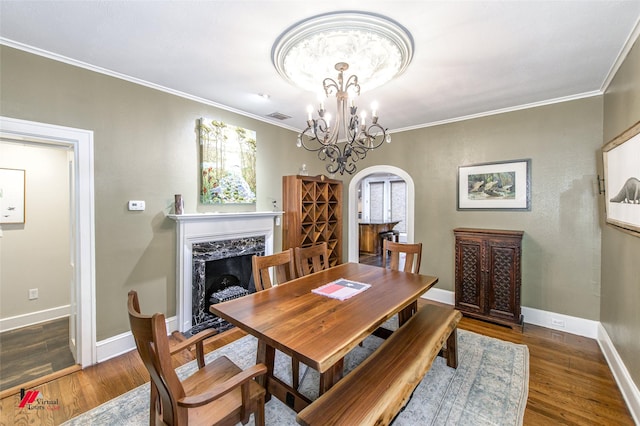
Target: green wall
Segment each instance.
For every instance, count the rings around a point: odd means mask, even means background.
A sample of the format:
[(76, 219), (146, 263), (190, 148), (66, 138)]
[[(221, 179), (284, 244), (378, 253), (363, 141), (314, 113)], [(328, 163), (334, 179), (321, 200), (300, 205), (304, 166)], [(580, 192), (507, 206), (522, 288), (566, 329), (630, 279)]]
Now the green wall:
[[(618, 228), (605, 224), (602, 220), (602, 261), (601, 322), (610, 337), (636, 385), (640, 386), (640, 312), (638, 305), (640, 300), (640, 275), (637, 268), (640, 257), (640, 238), (620, 231)], [(640, 120), (640, 43), (637, 41), (606, 91), (604, 98), (604, 134), (603, 143), (606, 143)], [(604, 201), (601, 206), (602, 216), (604, 219)]]
[[(416, 192), (415, 241), (423, 241), (424, 249), (421, 271), (439, 276), (439, 288), (454, 290), (454, 239), (452, 230), (457, 227), (473, 227), (524, 230), (522, 302), (523, 306), (594, 320), (599, 320), (600, 268), (600, 230), (598, 224), (598, 198), (596, 186), (596, 151), (602, 143), (602, 96), (584, 99), (394, 134), (392, 144), (385, 144), (381, 152), (373, 152), (368, 156), (366, 166), (382, 162), (405, 169), (413, 178)], [(532, 159), (532, 211), (456, 211), (457, 167), (463, 165), (525, 158)]]
[[(257, 207), (251, 206), (243, 210), (271, 210), (273, 198), (281, 205), (281, 175), (296, 173), (302, 160), (294, 160), (296, 133), (256, 120), (159, 91), (10, 48), (0, 46), (0, 114), (4, 116), (90, 130), (94, 130), (95, 164), (96, 305), (97, 337), (99, 341), (129, 330), (125, 296), (130, 289), (136, 289), (140, 294), (143, 309), (148, 312), (161, 311), (170, 316), (175, 315), (175, 222), (164, 216), (171, 211), (174, 193), (182, 193), (185, 200), (185, 212), (242, 210), (238, 207), (206, 207), (197, 205), (199, 171), (196, 120), (200, 117), (208, 117), (255, 130), (257, 134), (257, 190), (258, 198)], [(146, 210), (142, 212), (127, 212), (127, 200), (146, 200)], [(280, 232), (276, 229), (276, 250), (280, 247)], [(311, 173), (321, 172), (312, 168)]]
[[(371, 165), (387, 164), (402, 168), (412, 176), (416, 185), (416, 219), (415, 240), (424, 242), (423, 271), (440, 276), (439, 288), (453, 290), (453, 228), (460, 226), (517, 229), (524, 230), (523, 306), (595, 320), (600, 319), (600, 230), (598, 220), (598, 199), (595, 183), (597, 152), (602, 143), (602, 97), (591, 98), (393, 134), (393, 142), (373, 152), (358, 165), (359, 170)], [(175, 223), (165, 218), (175, 192), (184, 194), (187, 212), (204, 211), (196, 202), (198, 183), (198, 154), (195, 119), (201, 116), (215, 118), (258, 131), (258, 210), (270, 210), (273, 198), (281, 205), (281, 176), (296, 173), (301, 163), (307, 163), (311, 175), (323, 172), (323, 166), (308, 152), (293, 149), (295, 132), (134, 84), (5, 47), (1, 47), (1, 115), (93, 130), (95, 134), (97, 335), (98, 341), (128, 330), (125, 306), (126, 292), (133, 287), (139, 291), (146, 311), (161, 310), (172, 316), (175, 312)], [(458, 165), (522, 158), (532, 158), (532, 210), (528, 212), (456, 212), (456, 177)], [(148, 207), (144, 213), (127, 212), (125, 203), (130, 199), (145, 199)], [(349, 176), (343, 177), (347, 189)]]

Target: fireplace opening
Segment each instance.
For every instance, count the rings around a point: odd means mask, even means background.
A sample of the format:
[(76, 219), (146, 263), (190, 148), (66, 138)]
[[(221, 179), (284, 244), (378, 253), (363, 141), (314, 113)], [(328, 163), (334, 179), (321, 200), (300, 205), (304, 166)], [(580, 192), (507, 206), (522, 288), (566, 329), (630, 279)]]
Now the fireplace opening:
[(251, 260), (253, 255), (264, 255), (264, 236), (245, 238), (212, 242), (198, 243), (193, 245), (192, 313), (192, 328), (183, 333), (188, 337), (208, 328), (216, 328), (219, 333), (233, 327), (230, 323), (210, 313), (209, 307), (213, 304), (222, 302), (256, 292), (252, 274), (252, 267)]

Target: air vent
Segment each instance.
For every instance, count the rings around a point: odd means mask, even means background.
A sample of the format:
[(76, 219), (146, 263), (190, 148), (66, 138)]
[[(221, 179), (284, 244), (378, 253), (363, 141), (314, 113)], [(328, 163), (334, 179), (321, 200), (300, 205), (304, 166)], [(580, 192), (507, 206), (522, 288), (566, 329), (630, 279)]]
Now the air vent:
[(280, 120), (285, 120), (290, 118), (292, 117), (279, 112), (274, 112), (266, 116)]

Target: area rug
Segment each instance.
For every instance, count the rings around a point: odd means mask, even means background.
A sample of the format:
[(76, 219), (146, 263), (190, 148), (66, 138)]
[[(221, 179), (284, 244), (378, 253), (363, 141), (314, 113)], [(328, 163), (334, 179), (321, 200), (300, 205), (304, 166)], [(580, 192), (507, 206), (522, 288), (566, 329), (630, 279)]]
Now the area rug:
[[(458, 330), (458, 369), (449, 368), (440, 356), (435, 360), (431, 369), (416, 389), (409, 402), (392, 423), (398, 426), (433, 425), (521, 425), (528, 395), (529, 355), (527, 345), (519, 345), (484, 336), (463, 330)], [(147, 383), (69, 421), (64, 425), (145, 425), (149, 423), (148, 409), (149, 387)], [(206, 361), (225, 355), (243, 369), (255, 363), (257, 340), (251, 336), (246, 336), (230, 344), (206, 355)], [(296, 425), (295, 412), (273, 397), (265, 406), (266, 425)], [(365, 340), (363, 346), (357, 347), (345, 357), (345, 373), (352, 370), (378, 347), (383, 340), (373, 336)], [(300, 391), (312, 399), (317, 397), (318, 371), (302, 366)], [(290, 359), (284, 354), (276, 352), (275, 375), (290, 384)], [(180, 367), (176, 370), (180, 378), (186, 377), (193, 373), (197, 367), (194, 361)], [(253, 415), (249, 424), (253, 425)]]

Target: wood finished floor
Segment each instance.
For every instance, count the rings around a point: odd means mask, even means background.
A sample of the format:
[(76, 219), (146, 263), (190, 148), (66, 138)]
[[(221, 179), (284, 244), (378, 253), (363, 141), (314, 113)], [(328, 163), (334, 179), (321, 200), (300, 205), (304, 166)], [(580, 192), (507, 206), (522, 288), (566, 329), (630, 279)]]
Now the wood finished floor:
[(18, 329), (0, 333), (0, 391), (5, 390), (64, 369), (76, 364), (69, 348), (69, 318), (62, 318), (55, 320)]
[[(529, 396), (524, 418), (524, 425), (634, 425), (633, 421), (598, 345), (595, 340), (527, 324), (522, 332), (508, 328), (464, 317), (459, 328), (528, 346), (530, 358)], [(57, 425), (97, 406), (148, 381), (149, 377), (136, 351), (132, 351), (118, 357), (36, 387), (46, 398), (58, 400), (58, 409), (33, 412), (18, 408), (19, 394), (0, 400), (0, 425)], [(216, 345), (206, 344), (207, 353), (244, 335), (240, 330), (234, 329), (225, 333), (225, 338)], [(176, 367), (192, 359), (189, 353), (174, 355), (173, 362)], [(432, 303), (421, 300), (420, 303)]]

